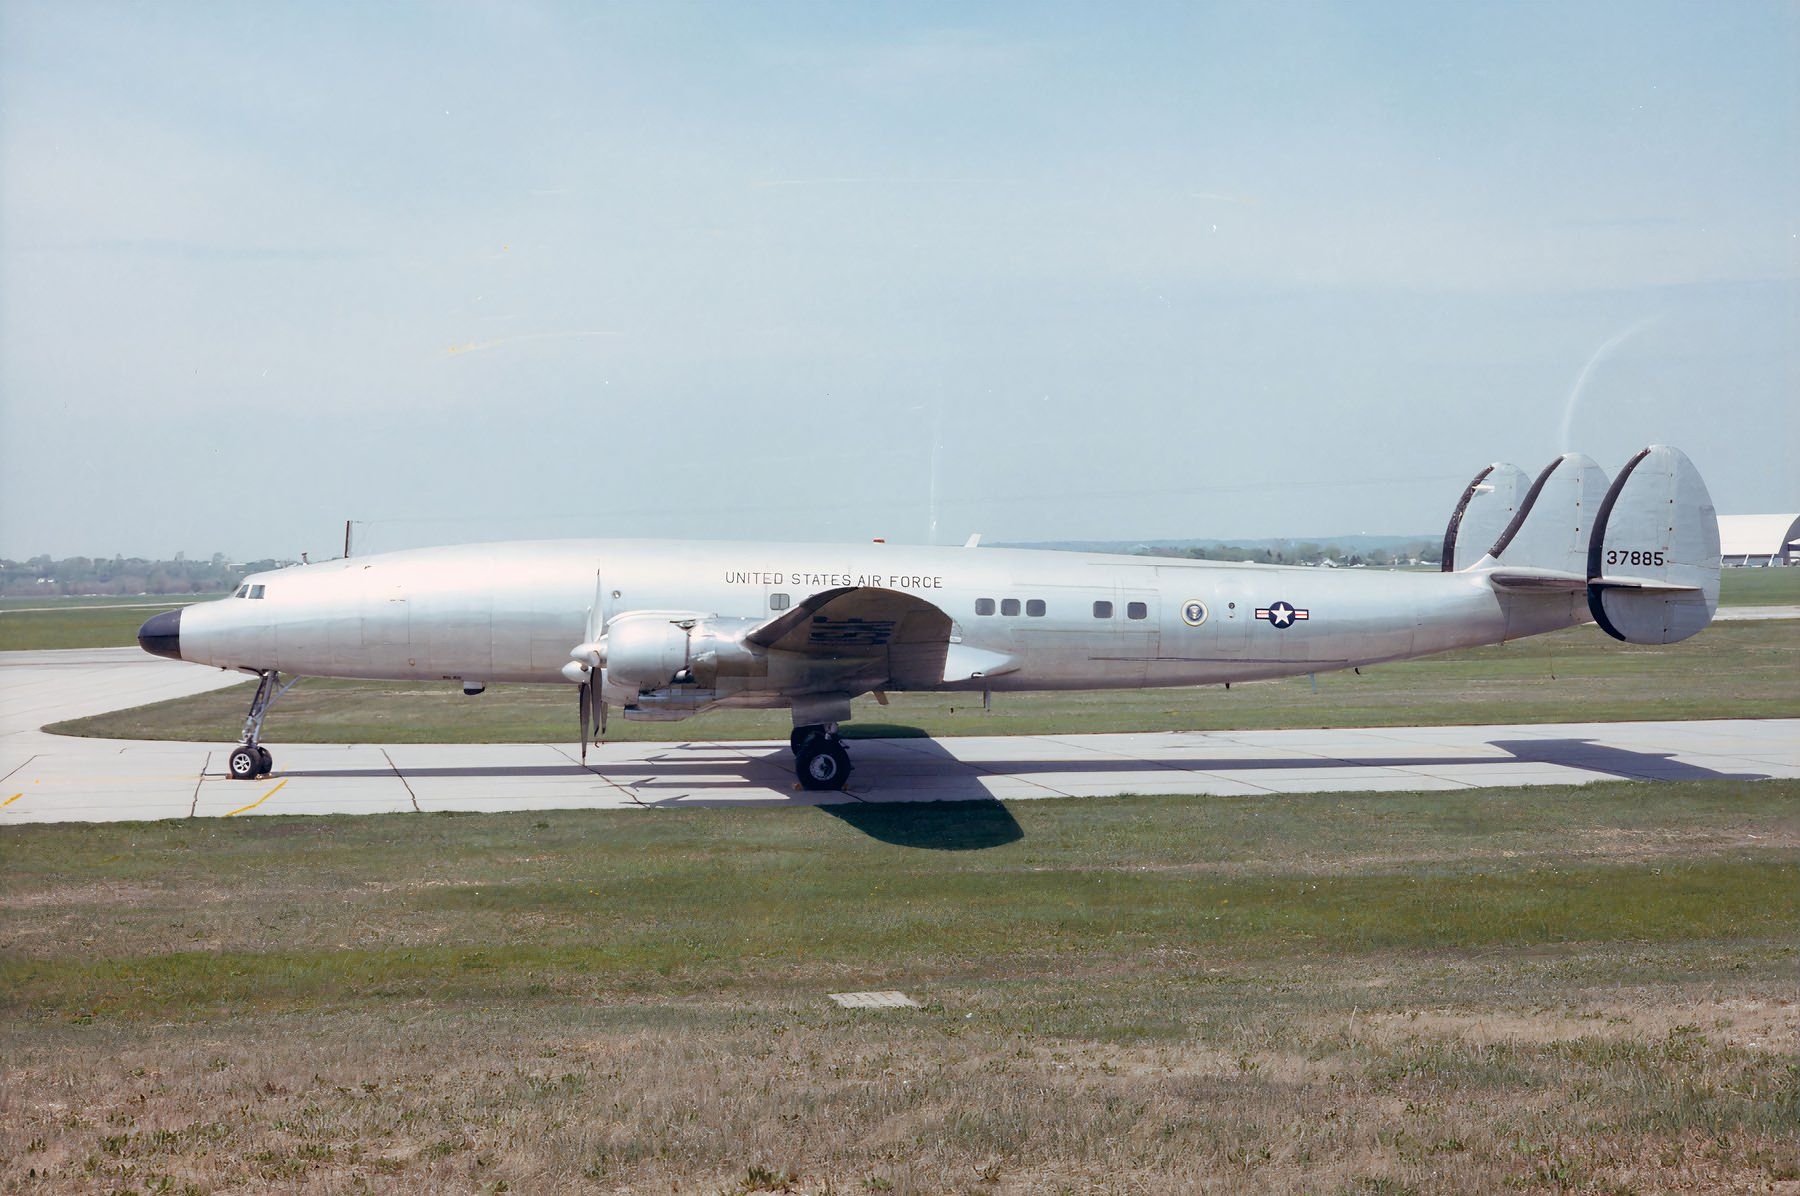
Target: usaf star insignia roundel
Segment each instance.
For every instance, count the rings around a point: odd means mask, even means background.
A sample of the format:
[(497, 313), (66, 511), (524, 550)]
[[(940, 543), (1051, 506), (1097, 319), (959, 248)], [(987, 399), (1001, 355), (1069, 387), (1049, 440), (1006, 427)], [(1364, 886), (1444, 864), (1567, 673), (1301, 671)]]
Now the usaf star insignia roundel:
[(1284, 601), (1277, 601), (1265, 608), (1256, 608), (1255, 615), (1256, 619), (1266, 621), (1276, 628), (1286, 628), (1292, 626), (1295, 622), (1309, 619), (1309, 610), (1295, 607)]

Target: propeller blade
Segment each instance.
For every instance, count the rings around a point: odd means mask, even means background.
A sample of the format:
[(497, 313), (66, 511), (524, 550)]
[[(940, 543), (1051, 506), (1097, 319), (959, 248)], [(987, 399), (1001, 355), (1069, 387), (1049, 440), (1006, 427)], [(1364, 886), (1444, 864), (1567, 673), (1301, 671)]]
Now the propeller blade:
[(585, 767), (591, 722), (592, 694), (591, 682), (583, 681), (579, 687), (580, 727), (580, 752), (581, 762)]

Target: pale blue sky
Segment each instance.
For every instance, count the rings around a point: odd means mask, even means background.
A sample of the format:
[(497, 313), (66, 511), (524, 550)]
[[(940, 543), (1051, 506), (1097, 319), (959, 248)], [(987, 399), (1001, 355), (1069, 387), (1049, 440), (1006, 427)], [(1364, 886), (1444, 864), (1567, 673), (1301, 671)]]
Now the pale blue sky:
[(1534, 470), (1560, 450), (1569, 395), (1589, 363), (1569, 439), (1611, 469), (1652, 440), (1686, 447), (1726, 512), (1800, 508), (1800, 7), (1793, 4), (681, 5), (6, 4), (0, 28), (0, 555), (332, 551), (345, 517), (372, 521), (367, 545), (555, 534), (924, 540), (929, 528), (936, 431), (938, 539), (1159, 538), (1438, 530), (1468, 475), (1495, 458)]

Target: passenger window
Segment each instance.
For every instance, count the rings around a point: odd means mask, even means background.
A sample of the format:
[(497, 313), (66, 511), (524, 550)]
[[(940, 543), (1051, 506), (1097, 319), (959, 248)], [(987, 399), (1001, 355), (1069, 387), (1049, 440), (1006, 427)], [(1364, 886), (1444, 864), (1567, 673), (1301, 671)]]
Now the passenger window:
[(792, 601), (787, 593), (772, 593), (769, 598), (769, 606), (772, 611), (779, 611), (787, 609)]
[(983, 616), (993, 615), (995, 612), (995, 601), (990, 598), (981, 598), (976, 600), (975, 607), (975, 614)]
[(1026, 612), (1029, 617), (1042, 617), (1046, 615), (1047, 607), (1044, 600), (1034, 599), (1026, 601)]
[(1148, 614), (1147, 604), (1142, 602), (1129, 602), (1127, 608), (1128, 619), (1139, 620), (1147, 619)]
[(1019, 615), (1021, 608), (1020, 600), (1011, 598), (1002, 600), (1001, 607), (1001, 614), (1007, 616), (1015, 616)]
[(250, 587), (249, 597), (253, 599), (263, 599), (266, 586), (258, 584)]
[(1113, 602), (1101, 600), (1093, 602), (1093, 616), (1098, 619), (1110, 619), (1113, 615)]

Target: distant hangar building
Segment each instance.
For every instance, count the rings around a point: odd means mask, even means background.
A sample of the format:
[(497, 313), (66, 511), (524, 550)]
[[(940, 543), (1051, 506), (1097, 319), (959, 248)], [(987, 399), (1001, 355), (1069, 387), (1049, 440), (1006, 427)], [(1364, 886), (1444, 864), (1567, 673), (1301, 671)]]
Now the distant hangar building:
[(1800, 514), (1765, 514), (1761, 515), (1722, 515), (1718, 517), (1722, 564), (1729, 566), (1785, 566), (1794, 564), (1800, 555)]

